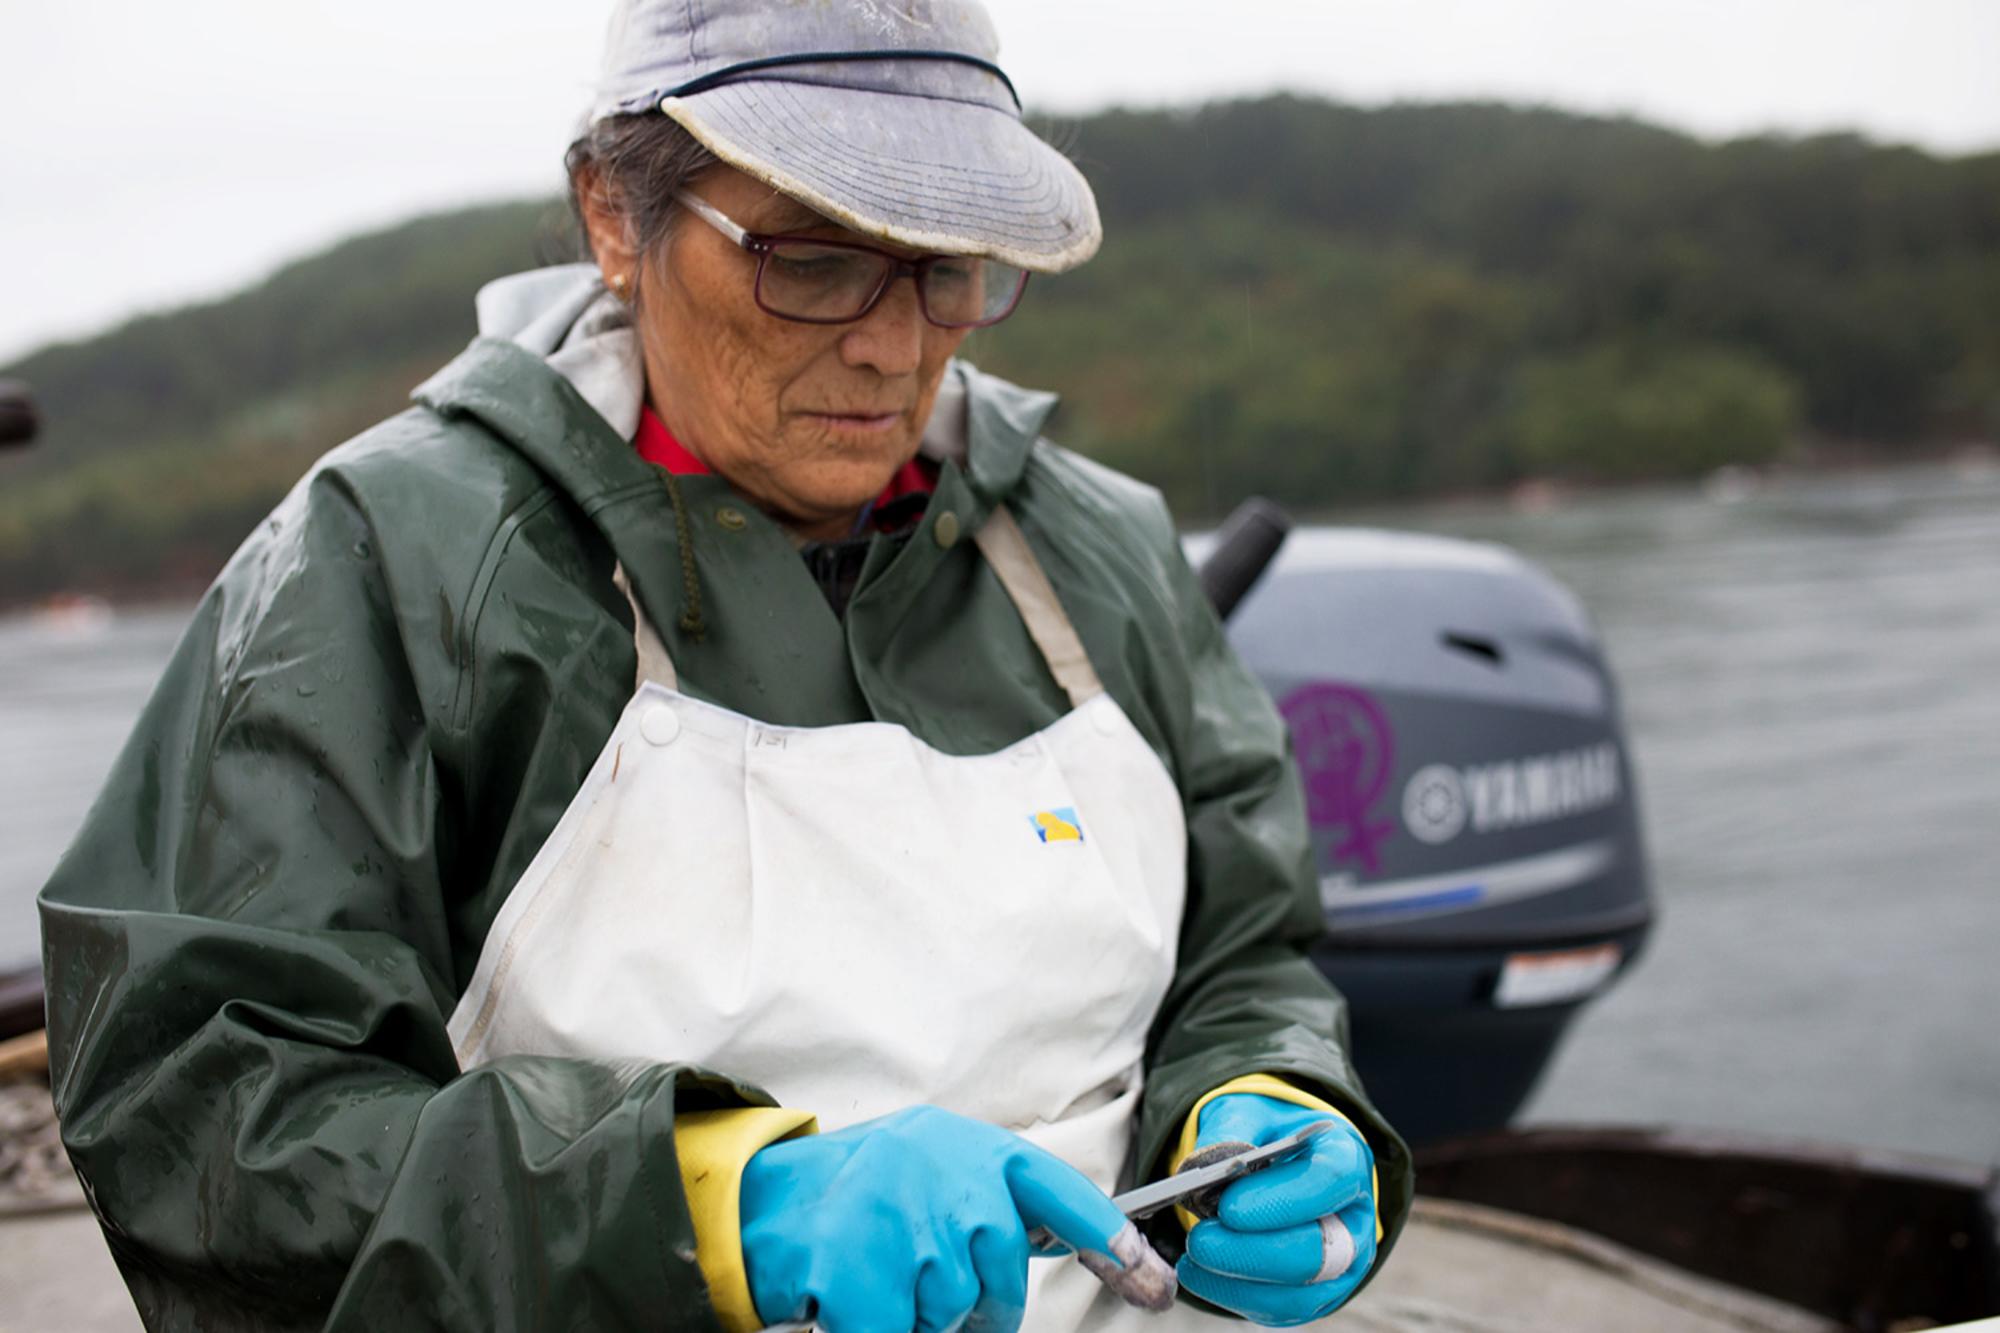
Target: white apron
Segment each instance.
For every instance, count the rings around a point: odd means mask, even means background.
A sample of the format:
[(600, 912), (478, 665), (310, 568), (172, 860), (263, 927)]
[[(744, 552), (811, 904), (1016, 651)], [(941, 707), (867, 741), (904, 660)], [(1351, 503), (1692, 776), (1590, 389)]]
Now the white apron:
[[(1017, 1131), (1113, 1191), (1133, 1143), (1146, 1034), (1172, 975), (1185, 888), (1186, 833), (1181, 796), (1158, 757), (1097, 679), (1069, 620), (1010, 514), (1000, 508), (975, 537), (1074, 708), (1050, 727), (992, 755), (946, 756), (898, 725), (875, 722), (820, 728), (775, 727), (678, 693), (671, 661), (636, 601), (640, 684), (578, 794), (503, 906), (448, 1028), (462, 1068), (515, 1053), (695, 1063), (766, 1088), (781, 1104), (812, 1111), (826, 1131), (925, 1102)], [(1216, 1322), (1183, 1307), (1165, 1319), (1127, 1310), (1072, 1259), (1034, 1261), (1025, 1329), (1169, 1329)]]

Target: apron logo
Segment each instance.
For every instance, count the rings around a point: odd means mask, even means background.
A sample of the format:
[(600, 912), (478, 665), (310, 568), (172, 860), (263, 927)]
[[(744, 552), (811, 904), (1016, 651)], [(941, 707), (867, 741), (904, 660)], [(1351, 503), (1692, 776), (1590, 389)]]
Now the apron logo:
[(1081, 842), (1085, 840), (1074, 807), (1061, 807), (1036, 813), (1028, 818), (1041, 843), (1070, 842)]

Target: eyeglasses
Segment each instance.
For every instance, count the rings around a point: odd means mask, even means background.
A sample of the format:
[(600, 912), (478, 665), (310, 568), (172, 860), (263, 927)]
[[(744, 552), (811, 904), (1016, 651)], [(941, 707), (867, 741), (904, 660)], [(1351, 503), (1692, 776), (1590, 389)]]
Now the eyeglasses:
[(929, 323), (949, 330), (990, 326), (1009, 316), (1018, 303), (1029, 277), (1025, 269), (983, 258), (931, 254), (912, 261), (868, 245), (788, 235), (753, 234), (689, 191), (676, 191), (675, 198), (680, 204), (759, 260), (753, 293), (759, 308), (778, 318), (811, 324), (839, 324), (865, 318), (895, 281), (907, 275), (915, 279), (920, 310)]

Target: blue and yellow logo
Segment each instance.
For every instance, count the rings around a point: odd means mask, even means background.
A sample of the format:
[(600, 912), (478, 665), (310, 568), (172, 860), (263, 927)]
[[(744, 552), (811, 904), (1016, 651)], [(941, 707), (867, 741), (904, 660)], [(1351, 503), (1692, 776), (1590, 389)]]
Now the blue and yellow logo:
[(1073, 807), (1061, 807), (1033, 814), (1029, 818), (1041, 843), (1070, 842), (1082, 842), (1084, 839), (1076, 812)]

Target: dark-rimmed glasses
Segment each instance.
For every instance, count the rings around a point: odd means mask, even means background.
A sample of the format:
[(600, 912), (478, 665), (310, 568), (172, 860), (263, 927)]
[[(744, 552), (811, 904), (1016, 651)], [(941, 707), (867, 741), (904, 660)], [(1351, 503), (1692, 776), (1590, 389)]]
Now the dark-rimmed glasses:
[(778, 318), (812, 324), (837, 324), (860, 320), (872, 310), (895, 281), (907, 275), (914, 278), (921, 312), (929, 323), (947, 329), (971, 329), (995, 324), (1009, 315), (1017, 305), (1028, 278), (1026, 270), (987, 258), (933, 255), (909, 259), (863, 244), (799, 236), (753, 234), (689, 191), (674, 194), (679, 203), (758, 259), (753, 295), (760, 309)]

